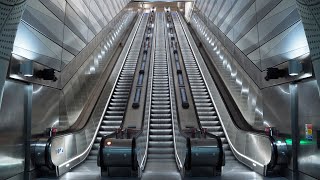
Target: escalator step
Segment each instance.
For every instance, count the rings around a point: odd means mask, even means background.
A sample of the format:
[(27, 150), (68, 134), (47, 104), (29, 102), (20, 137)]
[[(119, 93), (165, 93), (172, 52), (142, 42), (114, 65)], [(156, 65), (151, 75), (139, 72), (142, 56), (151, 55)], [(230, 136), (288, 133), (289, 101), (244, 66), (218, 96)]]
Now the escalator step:
[(150, 134), (153, 135), (171, 135), (173, 131), (171, 130), (173, 129), (150, 129)]
[(158, 148), (150, 147), (148, 149), (148, 153), (151, 154), (174, 154), (174, 148), (172, 147), (166, 148), (168, 147), (163, 148), (165, 147)]

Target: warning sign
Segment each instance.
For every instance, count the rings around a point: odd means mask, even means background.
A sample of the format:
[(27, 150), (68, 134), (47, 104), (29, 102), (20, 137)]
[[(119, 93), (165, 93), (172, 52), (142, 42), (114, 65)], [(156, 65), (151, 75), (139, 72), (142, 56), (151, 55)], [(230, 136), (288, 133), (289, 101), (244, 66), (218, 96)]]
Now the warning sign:
[(313, 133), (312, 130), (312, 124), (305, 124), (305, 132), (306, 138), (307, 140), (311, 140), (311, 142), (313, 138), (312, 133)]

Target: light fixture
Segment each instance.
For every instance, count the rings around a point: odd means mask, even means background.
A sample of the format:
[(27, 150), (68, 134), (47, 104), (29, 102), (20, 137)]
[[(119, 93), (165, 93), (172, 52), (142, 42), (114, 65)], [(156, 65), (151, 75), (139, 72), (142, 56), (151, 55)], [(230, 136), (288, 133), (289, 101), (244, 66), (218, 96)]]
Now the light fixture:
[(25, 61), (21, 61), (23, 62), (20, 64), (20, 71), (23, 76), (28, 77), (32, 77), (33, 75), (33, 61), (29, 60)]
[(303, 68), (302, 70), (302, 65), (299, 61), (295, 60), (289, 60), (288, 63), (288, 71), (290, 76), (296, 76), (298, 75), (302, 72)]

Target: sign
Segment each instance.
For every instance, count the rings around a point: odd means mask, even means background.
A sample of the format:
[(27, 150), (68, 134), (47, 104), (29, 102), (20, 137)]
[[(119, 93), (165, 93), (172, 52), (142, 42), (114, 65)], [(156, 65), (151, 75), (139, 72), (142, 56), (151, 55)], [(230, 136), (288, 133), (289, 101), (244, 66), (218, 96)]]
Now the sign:
[(305, 124), (305, 133), (306, 139), (312, 141), (313, 138), (312, 133), (313, 133), (312, 130), (312, 124)]
[(56, 150), (56, 154), (62, 154), (64, 152), (63, 147), (58, 148)]

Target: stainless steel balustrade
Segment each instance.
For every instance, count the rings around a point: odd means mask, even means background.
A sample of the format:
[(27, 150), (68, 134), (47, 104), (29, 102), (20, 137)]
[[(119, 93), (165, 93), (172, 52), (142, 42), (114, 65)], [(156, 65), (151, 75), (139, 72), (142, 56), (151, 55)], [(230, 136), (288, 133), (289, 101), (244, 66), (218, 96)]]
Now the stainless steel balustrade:
[(243, 69), (239, 64), (228, 52), (219, 41), (217, 37), (210, 31), (197, 13), (193, 13), (190, 24), (197, 33), (199, 37), (208, 51), (213, 57), (218, 57), (211, 60), (218, 66), (217, 70), (218, 70), (221, 77), (225, 83), (231, 95), (245, 119), (252, 127), (258, 130), (264, 130), (264, 127), (270, 126), (267, 122), (263, 120), (262, 98), (262, 94), (259, 88), (255, 83)]
[[(99, 130), (98, 126), (99, 127), (103, 119), (110, 96), (109, 96), (113, 89), (116, 84), (115, 82), (118, 77), (121, 69), (122, 69), (124, 61), (133, 42), (133, 40), (141, 23), (143, 15), (140, 15), (137, 22), (134, 27), (128, 39), (132, 39), (125, 44), (124, 50), (119, 57), (118, 62), (113, 69), (114, 72), (119, 72), (118, 74), (111, 74), (106, 86), (102, 93), (92, 114), (86, 125), (83, 129), (78, 132), (73, 133), (54, 137), (48, 141), (46, 140), (42, 140), (35, 144), (37, 148), (37, 146), (45, 146), (48, 148), (38, 148), (38, 149), (47, 151), (45, 152), (35, 152), (36, 159), (38, 159), (38, 162), (45, 162), (46, 166), (50, 166), (55, 169), (55, 175), (58, 176), (70, 170), (70, 169), (86, 159), (95, 140), (95, 138)], [(133, 19), (136, 14), (131, 14), (130, 18), (127, 25), (128, 26)], [(119, 36), (121, 36), (122, 32), (119, 32)], [(127, 28), (123, 28), (123, 32)]]
[(109, 101), (105, 114), (97, 135), (96, 134), (96, 139), (94, 144), (88, 157), (88, 159), (97, 160), (99, 145), (102, 137), (110, 134), (120, 128), (122, 123), (124, 119), (125, 112), (127, 107), (128, 100), (130, 96), (131, 88), (133, 82), (137, 64), (139, 57), (140, 49), (145, 32), (146, 27), (148, 20), (148, 14), (144, 14), (141, 22), (139, 27), (126, 58), (126, 59), (120, 73)]
[(183, 34), (189, 44), (197, 65), (204, 81), (204, 83), (208, 91), (221, 124), (224, 132), (229, 143), (231, 149), (233, 153), (237, 159), (251, 168), (260, 174), (267, 175), (268, 166), (274, 164), (275, 156), (275, 150), (272, 142), (268, 136), (261, 135), (254, 133), (244, 131), (237, 128), (234, 124), (219, 93), (202, 57), (189, 31), (188, 31), (186, 23), (182, 21), (180, 15), (176, 14), (178, 19), (181, 24), (183, 31), (177, 32), (179, 35)]

